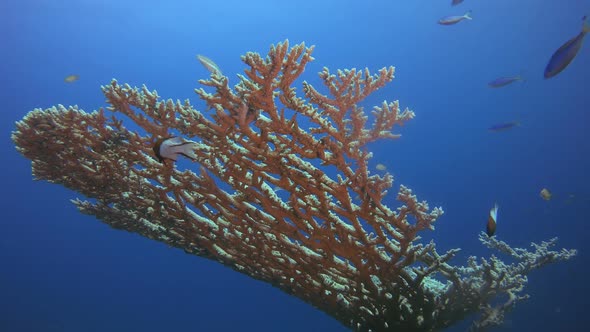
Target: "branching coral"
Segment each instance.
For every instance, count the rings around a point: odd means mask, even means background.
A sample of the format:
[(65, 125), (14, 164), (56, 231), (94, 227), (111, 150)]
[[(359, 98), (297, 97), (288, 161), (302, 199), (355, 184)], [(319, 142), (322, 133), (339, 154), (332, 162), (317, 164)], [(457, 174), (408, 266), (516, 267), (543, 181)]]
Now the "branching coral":
[[(394, 78), (394, 67), (384, 68), (373, 74), (366, 70), (340, 70), (333, 74), (325, 67), (319, 75), (328, 93), (324, 94), (305, 81), (300, 90), (293, 86), (311, 60), (313, 48), (302, 44), (289, 48), (288, 41), (272, 46), (266, 58), (251, 52), (241, 58), (248, 67), (235, 86), (217, 69), (196, 93), (212, 111), (209, 115), (196, 111), (189, 102), (161, 100), (156, 91), (122, 85), (114, 80), (103, 88), (111, 115), (104, 110), (87, 113), (75, 107), (60, 106), (30, 112), (18, 125), (12, 137), (19, 151), (32, 161), (34, 177), (71, 188), (88, 198), (73, 201), (82, 212), (93, 215), (114, 227), (136, 233), (183, 249), (188, 253), (214, 259), (256, 279), (260, 279), (306, 301), (357, 331), (431, 331), (445, 328), (475, 312), (483, 313), (473, 328), (481, 328), (500, 323), (504, 312), (526, 296), (522, 294), (529, 270), (574, 256), (575, 251), (549, 251), (555, 240), (535, 246), (535, 252), (512, 248), (494, 238), (481, 237), (485, 244), (512, 256), (519, 263), (507, 265), (494, 256), (488, 259), (470, 258), (467, 267), (449, 265), (457, 249), (438, 254), (434, 243), (418, 243), (418, 233), (432, 227), (443, 211), (439, 208), (431, 209), (407, 188), (401, 185), (397, 198), (403, 204), (395, 210), (382, 202), (393, 182), (392, 175), (371, 175), (367, 167), (372, 154), (366, 149), (369, 142), (399, 137), (392, 130), (414, 117), (413, 111), (400, 109), (398, 102), (384, 102), (372, 110), (373, 124), (359, 103)], [(172, 162), (159, 163), (151, 150), (155, 142), (173, 135), (191, 141), (195, 168), (183, 169)], [(499, 307), (491, 305), (500, 295), (508, 298)], [(123, 118), (133, 121), (133, 130), (123, 126)]]

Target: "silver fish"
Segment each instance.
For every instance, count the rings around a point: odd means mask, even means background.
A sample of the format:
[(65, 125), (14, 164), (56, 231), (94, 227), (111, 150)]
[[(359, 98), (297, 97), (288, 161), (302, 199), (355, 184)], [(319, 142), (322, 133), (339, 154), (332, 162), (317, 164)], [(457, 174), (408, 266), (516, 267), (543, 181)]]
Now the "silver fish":
[(590, 31), (590, 26), (587, 21), (587, 17), (583, 16), (583, 24), (582, 31), (576, 36), (572, 38), (562, 45), (551, 57), (544, 71), (544, 78), (547, 79), (555, 76), (565, 69), (575, 57), (582, 46), (585, 35)]
[(457, 23), (463, 20), (472, 20), (471, 14), (472, 10), (468, 10), (464, 15), (460, 16), (449, 16), (441, 18), (438, 22), (439, 24), (444, 25), (452, 25)]
[(203, 55), (198, 54), (196, 57), (199, 62), (212, 74), (222, 75), (222, 73), (218, 65), (209, 58)]
[(154, 153), (160, 162), (164, 163), (165, 160), (169, 160), (176, 161), (179, 155), (182, 155), (194, 161), (197, 157), (194, 152), (194, 150), (197, 146), (198, 143), (192, 141), (186, 140), (180, 137), (168, 137), (166, 138), (161, 138), (156, 141), (153, 147)]

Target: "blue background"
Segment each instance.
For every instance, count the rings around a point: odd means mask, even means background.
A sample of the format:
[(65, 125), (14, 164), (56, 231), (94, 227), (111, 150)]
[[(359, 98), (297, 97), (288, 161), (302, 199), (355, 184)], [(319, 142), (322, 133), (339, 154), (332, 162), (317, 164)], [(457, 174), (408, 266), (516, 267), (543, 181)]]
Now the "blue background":
[[(406, 184), (433, 206), (443, 206), (446, 213), (436, 224), (436, 231), (424, 234), (425, 239), (435, 238), (440, 250), (459, 247), (464, 249), (453, 263), (462, 264), (468, 255), (491, 255), (476, 240), (495, 201), (499, 203), (498, 237), (520, 247), (558, 235), (560, 246), (581, 250), (574, 260), (532, 272), (527, 292), (533, 296), (508, 315), (506, 326), (497, 330), (532, 331), (581, 330), (590, 323), (585, 307), (588, 302), (588, 236), (590, 144), (589, 133), (590, 46), (584, 47), (569, 67), (555, 78), (543, 80), (543, 69), (554, 50), (580, 32), (582, 15), (590, 13), (589, 1), (537, 0), (467, 1), (453, 8), (449, 0), (347, 1), (252, 1), (4, 0), (0, 3), (0, 44), (2, 188), (0, 231), (0, 331), (347, 331), (337, 321), (297, 299), (222, 266), (134, 234), (117, 231), (89, 216), (81, 215), (68, 201), (78, 195), (61, 187), (31, 180), (30, 162), (18, 154), (9, 138), (15, 122), (35, 107), (76, 104), (88, 112), (106, 105), (98, 86), (114, 79), (134, 85), (145, 84), (165, 98), (190, 99), (199, 111), (206, 108), (192, 91), (208, 73), (195, 59), (196, 53), (211, 57), (235, 83), (235, 75), (245, 69), (238, 57), (249, 50), (265, 54), (270, 44), (285, 40), (316, 45), (315, 61), (308, 66), (303, 78), (317, 84), (316, 72), (325, 66), (333, 69), (396, 66), (396, 80), (363, 103), (367, 108), (384, 100), (397, 100), (416, 111), (417, 118), (398, 130), (404, 137), (371, 145), (375, 161), (386, 165), (398, 184)], [(499, 89), (488, 89), (487, 82), (497, 77), (521, 74), (528, 80)], [(471, 8), (473, 19), (450, 27), (435, 24), (441, 16), (462, 14)], [(522, 125), (505, 132), (488, 132), (489, 125), (518, 120)], [(553, 191), (553, 199), (545, 202), (538, 195), (543, 186)], [(78, 73), (80, 80), (71, 84), (63, 83), (64, 76)], [(462, 331), (468, 325), (464, 322), (449, 330)]]

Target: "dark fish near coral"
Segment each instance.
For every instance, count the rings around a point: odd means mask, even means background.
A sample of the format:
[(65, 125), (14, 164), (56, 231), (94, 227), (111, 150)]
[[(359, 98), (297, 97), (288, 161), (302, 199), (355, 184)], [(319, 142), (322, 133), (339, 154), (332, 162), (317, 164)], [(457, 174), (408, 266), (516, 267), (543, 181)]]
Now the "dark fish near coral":
[(156, 141), (153, 148), (155, 155), (162, 164), (165, 160), (169, 160), (176, 161), (179, 155), (182, 155), (194, 161), (197, 157), (194, 152), (194, 150), (197, 146), (196, 142), (186, 140), (180, 137), (168, 137), (166, 138), (161, 138)]
[(472, 20), (471, 14), (471, 10), (462, 15), (463, 16), (449, 16), (441, 18), (438, 22), (439, 24), (444, 25), (452, 25), (457, 23), (463, 20)]
[(494, 207), (490, 210), (486, 227), (486, 234), (490, 237), (494, 235), (496, 230), (497, 217), (498, 209), (498, 204), (496, 203)]
[(555, 76), (566, 68), (576, 56), (582, 45), (585, 36), (590, 30), (590, 26), (587, 21), (587, 17), (583, 16), (583, 24), (582, 31), (576, 36), (572, 38), (562, 45), (552, 56), (544, 71), (544, 78), (547, 79)]
[(512, 121), (514, 122), (508, 122), (504, 123), (496, 124), (488, 128), (489, 131), (496, 132), (505, 131), (513, 128), (520, 125), (520, 122), (516, 121)]
[(494, 88), (504, 87), (504, 86), (508, 85), (517, 81), (524, 81), (524, 78), (520, 75), (515, 75), (517, 76), (500, 77), (489, 82), (488, 85), (489, 87)]

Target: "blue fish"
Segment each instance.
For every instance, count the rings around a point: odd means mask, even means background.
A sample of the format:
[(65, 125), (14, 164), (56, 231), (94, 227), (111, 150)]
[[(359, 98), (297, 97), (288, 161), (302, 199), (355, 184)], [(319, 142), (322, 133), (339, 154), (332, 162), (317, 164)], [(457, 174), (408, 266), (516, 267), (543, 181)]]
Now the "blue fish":
[(505, 131), (509, 129), (513, 128), (520, 125), (520, 122), (516, 121), (511, 121), (513, 122), (509, 122), (497, 124), (492, 126), (488, 128), (489, 131), (496, 132)]
[(465, 15), (459, 16), (449, 16), (441, 18), (438, 22), (439, 24), (444, 25), (452, 25), (457, 23), (463, 20), (472, 20), (471, 13), (471, 9), (464, 14)]
[(582, 31), (576, 36), (572, 38), (562, 45), (552, 56), (544, 71), (544, 77), (547, 79), (555, 76), (567, 67), (577, 54), (581, 47), (585, 36), (590, 30), (590, 26), (587, 21), (587, 17), (583, 17), (583, 24)]
[(452, 4), (453, 6), (459, 4), (463, 2), (465, 0), (452, 0)]
[(517, 81), (524, 81), (524, 78), (520, 75), (515, 75), (517, 76), (500, 77), (489, 82), (488, 85), (489, 87), (494, 88), (504, 87), (504, 86), (508, 85)]

